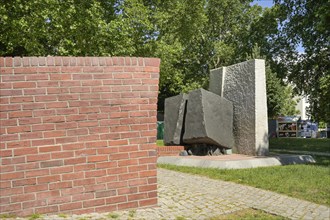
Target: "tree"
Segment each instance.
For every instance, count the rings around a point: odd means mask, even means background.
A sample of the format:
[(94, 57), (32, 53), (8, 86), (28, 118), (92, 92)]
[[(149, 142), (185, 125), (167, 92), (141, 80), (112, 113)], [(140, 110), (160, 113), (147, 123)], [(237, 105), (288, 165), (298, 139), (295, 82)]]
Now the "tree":
[(27, 56), (66, 55), (77, 56), (126, 55), (146, 55), (150, 54), (149, 44), (151, 37), (152, 25), (148, 18), (149, 10), (144, 5), (142, 0), (127, 0), (123, 1), (117, 0), (86, 0), (82, 1), (74, 0), (36, 0), (32, 1), (14, 0), (4, 0), (0, 6), (0, 55), (5, 56)]
[(281, 115), (291, 116), (292, 115), (296, 115), (300, 112), (296, 110), (295, 107), (297, 105), (297, 101), (294, 97), (293, 89), (291, 85), (287, 85), (283, 80), (278, 77), (276, 73), (272, 71), (269, 63), (265, 57), (261, 55), (261, 49), (256, 43), (250, 54), (247, 55), (248, 59), (265, 59), (266, 61), (265, 74), (266, 72), (266, 86), (267, 100), (268, 118), (272, 118), (274, 119)]
[[(275, 0), (275, 4), (273, 11), (278, 22), (278, 32), (272, 35), (271, 34), (272, 50), (267, 56), (272, 58), (272, 69), (279, 73), (282, 73), (282, 77), (287, 77), (287, 79), (295, 85), (295, 90), (297, 93), (307, 95), (310, 103), (310, 113), (315, 120), (321, 120), (330, 122), (330, 110), (329, 106), (330, 94), (330, 84), (328, 78), (330, 74), (330, 64), (329, 66), (330, 54), (329, 46), (330, 42), (330, 13), (330, 2), (326, 0)], [(301, 45), (304, 49), (303, 54), (296, 49)]]
[(209, 70), (217, 67), (230, 65), (242, 61), (246, 60), (246, 52), (252, 49), (244, 44), (250, 34), (250, 27), (253, 21), (261, 12), (261, 8), (257, 6), (251, 6), (249, 0), (210, 0), (204, 1), (196, 0), (192, 1), (178, 0), (171, 0), (167, 1), (155, 1), (159, 3), (154, 5), (156, 8), (155, 18), (157, 37), (155, 55), (161, 58), (161, 72), (160, 85), (159, 110), (163, 109), (164, 98), (194, 89), (208, 86)]

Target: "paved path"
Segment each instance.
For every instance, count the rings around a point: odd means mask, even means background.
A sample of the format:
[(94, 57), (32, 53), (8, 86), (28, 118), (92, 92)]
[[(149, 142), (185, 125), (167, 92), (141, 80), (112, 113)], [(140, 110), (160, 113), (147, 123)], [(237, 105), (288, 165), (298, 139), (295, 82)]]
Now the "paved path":
[[(160, 220), (181, 219), (178, 217), (183, 217), (188, 220), (192, 219), (201, 220), (248, 208), (260, 209), (270, 213), (287, 217), (291, 219), (307, 219), (326, 220), (330, 219), (330, 207), (319, 205), (309, 202), (289, 197), (268, 191), (224, 181), (214, 180), (208, 178), (161, 169), (158, 169), (159, 196), (159, 207), (135, 210), (137, 211), (123, 211), (111, 213), (119, 215), (117, 219), (131, 219)], [(96, 213), (87, 215), (74, 215), (64, 219), (95, 219), (110, 219), (108, 213)], [(43, 219), (63, 219), (56, 216), (48, 216)]]

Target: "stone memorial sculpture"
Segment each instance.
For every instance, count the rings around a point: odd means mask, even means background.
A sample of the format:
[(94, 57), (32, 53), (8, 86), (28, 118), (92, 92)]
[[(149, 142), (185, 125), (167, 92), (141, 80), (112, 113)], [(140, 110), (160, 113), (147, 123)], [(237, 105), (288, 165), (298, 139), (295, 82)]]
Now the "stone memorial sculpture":
[(256, 59), (229, 66), (211, 70), (210, 77), (209, 92), (203, 89), (195, 90), (187, 94), (183, 94), (165, 99), (164, 141), (166, 145), (185, 145), (189, 154), (208, 155), (217, 155), (217, 153), (229, 153), (228, 149), (233, 149), (234, 152), (249, 155), (258, 155), (262, 156), (268, 154), (268, 125), (266, 93), (265, 64), (263, 60)]

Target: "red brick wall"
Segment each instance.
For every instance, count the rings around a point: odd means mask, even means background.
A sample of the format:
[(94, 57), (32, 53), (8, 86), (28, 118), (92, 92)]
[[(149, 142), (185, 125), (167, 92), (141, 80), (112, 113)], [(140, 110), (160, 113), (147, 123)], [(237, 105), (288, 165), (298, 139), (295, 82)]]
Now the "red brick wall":
[(1, 143), (0, 148), (1, 162), (0, 185), (0, 213), (13, 213), (22, 217), (34, 213), (73, 213), (106, 212), (116, 210), (157, 205), (156, 152), (156, 116), (160, 59), (151, 58), (107, 57), (24, 57), (6, 58), (0, 57), (1, 81), (0, 113), (1, 123)]
[(157, 149), (157, 153), (158, 157), (163, 156), (179, 156), (180, 154), (180, 152), (184, 151), (184, 146), (158, 146)]

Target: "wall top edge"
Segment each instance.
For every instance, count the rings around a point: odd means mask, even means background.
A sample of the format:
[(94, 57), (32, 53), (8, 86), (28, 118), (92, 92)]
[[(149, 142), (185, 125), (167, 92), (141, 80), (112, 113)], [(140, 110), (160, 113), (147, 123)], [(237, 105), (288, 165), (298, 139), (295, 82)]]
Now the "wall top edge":
[(154, 67), (160, 67), (160, 58), (136, 57), (84, 57), (62, 56), (52, 56), (42, 57), (32, 56), (30, 57), (0, 57), (0, 67), (34, 67), (57, 66), (101, 66), (99, 67), (106, 66), (138, 66), (143, 67), (147, 66)]

